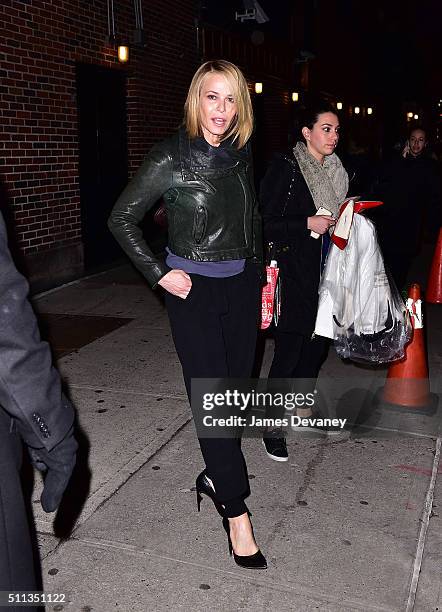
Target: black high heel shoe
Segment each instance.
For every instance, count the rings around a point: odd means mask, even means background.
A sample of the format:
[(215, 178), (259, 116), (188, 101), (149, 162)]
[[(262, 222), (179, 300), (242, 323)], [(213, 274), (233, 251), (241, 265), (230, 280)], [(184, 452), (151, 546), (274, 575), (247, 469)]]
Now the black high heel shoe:
[[(199, 474), (196, 480), (197, 506), (199, 512), (203, 494), (210, 498), (214, 504), (217, 511), (223, 519), (223, 526), (228, 536), (229, 553), (234, 559), (237, 565), (243, 568), (250, 569), (267, 569), (267, 562), (260, 550), (252, 555), (243, 556), (238, 555), (234, 552), (230, 536), (230, 525), (228, 519), (225, 515), (225, 509), (216, 497), (215, 489), (212, 482), (208, 477), (205, 470)], [(251, 516), (250, 511), (247, 516)]]
[[(238, 566), (247, 569), (258, 569), (262, 570), (267, 569), (267, 561), (262, 553), (258, 548), (258, 551), (252, 555), (237, 555), (233, 550), (230, 534), (230, 525), (228, 520), (225, 516), (223, 519), (223, 526), (227, 534), (228, 539), (229, 551), (230, 555), (233, 556), (234, 560)], [(253, 532), (253, 526), (252, 529)]]
[(196, 479), (197, 507), (199, 513), (202, 499), (202, 495), (205, 495), (211, 499), (214, 504), (217, 511), (224, 519), (225, 513), (224, 508), (217, 499), (214, 487), (212, 482), (207, 475), (206, 470), (202, 471)]

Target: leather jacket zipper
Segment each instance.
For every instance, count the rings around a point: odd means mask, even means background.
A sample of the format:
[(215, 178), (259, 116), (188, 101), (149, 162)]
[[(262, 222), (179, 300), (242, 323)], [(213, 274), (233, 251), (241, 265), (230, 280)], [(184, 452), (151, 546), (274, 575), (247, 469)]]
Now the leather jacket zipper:
[(210, 181), (206, 179), (199, 174), (195, 172), (194, 174), (196, 181), (205, 187), (209, 193), (215, 194), (216, 190), (213, 186)]
[(207, 222), (207, 211), (205, 207), (201, 205), (198, 205), (196, 211), (194, 222), (193, 235), (195, 241), (198, 245), (202, 240), (205, 233)]
[(244, 196), (244, 213), (243, 217), (244, 227), (244, 235), (246, 246), (248, 246), (249, 245), (247, 229), (246, 224), (247, 213), (248, 207), (252, 205), (251, 204), (248, 197), (248, 191), (245, 186), (242, 176), (240, 172), (238, 172), (237, 176), (242, 188)]

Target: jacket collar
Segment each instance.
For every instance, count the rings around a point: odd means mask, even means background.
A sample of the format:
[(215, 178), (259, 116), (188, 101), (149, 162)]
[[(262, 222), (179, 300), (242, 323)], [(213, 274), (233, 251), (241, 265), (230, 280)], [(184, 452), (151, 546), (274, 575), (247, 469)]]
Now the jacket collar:
[(228, 140), (222, 142), (219, 147), (212, 147), (204, 138), (200, 137), (190, 140), (183, 126), (179, 130), (179, 139), (180, 161), (182, 176), (183, 180), (192, 180), (194, 177), (194, 172), (205, 170), (224, 170), (233, 168), (240, 163), (247, 163), (249, 160), (250, 153), (248, 144), (239, 150)]

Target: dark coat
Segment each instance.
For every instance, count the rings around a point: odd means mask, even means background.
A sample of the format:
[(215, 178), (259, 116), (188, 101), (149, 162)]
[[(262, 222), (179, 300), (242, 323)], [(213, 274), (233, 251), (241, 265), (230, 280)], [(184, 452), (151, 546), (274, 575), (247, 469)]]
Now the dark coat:
[(62, 391), (60, 378), (58, 373), (53, 366), (49, 345), (41, 340), (36, 319), (28, 298), (28, 282), (17, 270), (12, 260), (7, 244), (6, 230), (3, 219), (0, 213), (0, 406), (12, 417), (16, 420), (21, 435), (26, 443), (35, 448), (45, 447), (49, 452), (64, 438), (72, 426), (74, 418), (73, 407)]
[(19, 474), (21, 462), (21, 446), (20, 437), (30, 446), (50, 451), (63, 440), (72, 426), (74, 415), (73, 407), (62, 391), (60, 377), (53, 367), (49, 346), (40, 340), (36, 319), (27, 297), (28, 285), (25, 279), (16, 269), (7, 246), (7, 237), (3, 218), (0, 213), (0, 438), (0, 590), (31, 590), (36, 588), (33, 567), (31, 546)]
[(316, 209), (308, 187), (296, 161), (292, 156), (276, 155), (272, 161), (261, 184), (260, 195), (261, 212), (263, 217), (265, 242), (272, 242), (282, 281), (282, 293), (281, 316), (277, 328), (281, 331), (292, 331), (309, 336), (313, 333), (317, 310), (320, 273), (322, 238), (315, 239), (311, 237), (307, 225), (307, 218), (316, 214)]

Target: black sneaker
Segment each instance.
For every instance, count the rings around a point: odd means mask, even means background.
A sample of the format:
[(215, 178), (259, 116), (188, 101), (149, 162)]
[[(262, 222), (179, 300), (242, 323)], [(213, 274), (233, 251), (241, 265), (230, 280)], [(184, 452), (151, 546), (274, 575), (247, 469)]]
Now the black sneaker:
[(276, 461), (283, 462), (288, 461), (288, 455), (285, 436), (284, 437), (284, 432), (280, 429), (273, 429), (275, 430), (266, 431), (263, 436), (262, 442), (265, 448), (267, 455), (272, 459)]

